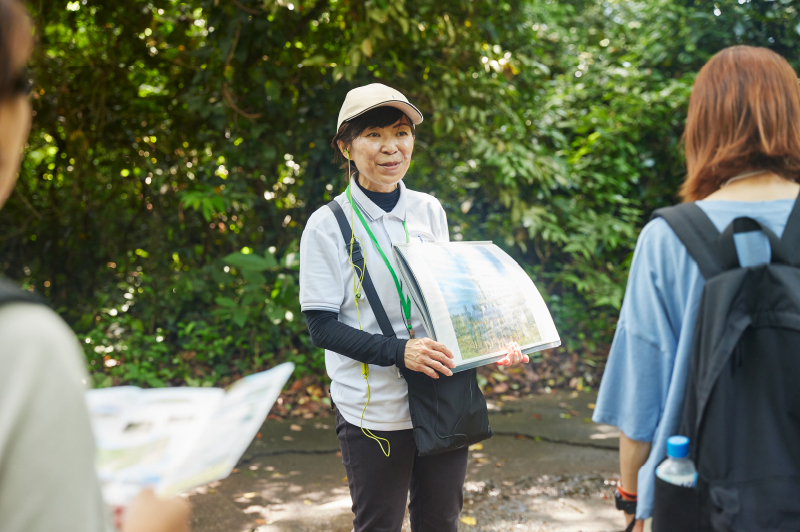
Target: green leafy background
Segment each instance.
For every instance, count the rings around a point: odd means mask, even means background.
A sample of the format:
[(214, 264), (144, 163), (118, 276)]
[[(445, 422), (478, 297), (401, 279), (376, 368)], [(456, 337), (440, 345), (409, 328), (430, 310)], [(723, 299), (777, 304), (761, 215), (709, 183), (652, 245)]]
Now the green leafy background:
[(217, 385), (286, 360), (296, 362), (299, 376), (324, 374), (322, 351), (311, 346), (298, 302), (298, 242), (306, 219), (344, 187), (342, 172), (333, 165), (330, 146), (340, 105), (350, 87), (378, 81), (402, 90), (424, 113), (407, 185), (438, 197), (447, 211), (452, 239), (492, 240), (518, 259), (545, 293), (565, 344), (543, 358), (562, 356), (601, 368), (613, 333), (636, 237), (653, 209), (673, 202), (684, 170), (680, 142), (691, 86), (697, 70), (719, 49), (733, 44), (767, 45), (798, 67), (800, 18), (791, 0), (688, 1), (288, 0), (31, 0), (39, 43), (32, 62), (34, 123), (16, 191), (0, 214), (0, 272), (45, 295), (79, 335), (95, 385)]

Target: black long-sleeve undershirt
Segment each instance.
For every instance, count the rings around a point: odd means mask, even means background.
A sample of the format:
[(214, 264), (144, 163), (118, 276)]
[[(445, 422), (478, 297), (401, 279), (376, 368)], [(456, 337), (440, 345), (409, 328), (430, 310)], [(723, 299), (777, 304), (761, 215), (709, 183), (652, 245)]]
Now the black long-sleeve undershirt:
[(408, 340), (395, 337), (388, 337), (381, 334), (372, 334), (362, 331), (338, 321), (338, 313), (330, 311), (314, 310), (304, 311), (313, 344), (318, 347), (333, 351), (362, 363), (386, 367), (394, 365), (400, 368), (404, 368), (404, 350)]

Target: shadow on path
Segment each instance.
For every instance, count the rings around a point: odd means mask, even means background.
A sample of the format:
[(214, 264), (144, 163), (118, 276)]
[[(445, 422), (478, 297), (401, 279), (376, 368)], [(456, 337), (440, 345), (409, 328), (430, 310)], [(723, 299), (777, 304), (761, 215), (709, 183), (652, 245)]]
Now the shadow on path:
[[(618, 471), (617, 433), (614, 429), (587, 422), (595, 395), (559, 392), (490, 406), (490, 423), (497, 435), (471, 451), (460, 531), (617, 531), (623, 529), (621, 515), (614, 508), (612, 483)], [(261, 436), (250, 446), (234, 474), (226, 479), (195, 490), (191, 493), (194, 532), (349, 532), (352, 527), (351, 502), (331, 417), (297, 421), (269, 420), (262, 427)]]

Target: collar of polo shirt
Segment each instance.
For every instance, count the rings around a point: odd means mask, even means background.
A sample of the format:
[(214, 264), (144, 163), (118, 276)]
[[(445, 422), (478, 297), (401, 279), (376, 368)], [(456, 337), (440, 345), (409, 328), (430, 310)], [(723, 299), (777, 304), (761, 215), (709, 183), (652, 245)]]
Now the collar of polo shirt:
[(388, 213), (371, 201), (362, 191), (355, 181), (357, 178), (357, 173), (351, 178), (350, 187), (352, 197), (363, 214), (367, 216), (370, 221), (374, 221), (386, 215), (390, 215), (395, 218), (406, 221), (406, 189), (402, 180), (396, 184), (400, 189), (400, 194), (397, 203), (392, 211)]

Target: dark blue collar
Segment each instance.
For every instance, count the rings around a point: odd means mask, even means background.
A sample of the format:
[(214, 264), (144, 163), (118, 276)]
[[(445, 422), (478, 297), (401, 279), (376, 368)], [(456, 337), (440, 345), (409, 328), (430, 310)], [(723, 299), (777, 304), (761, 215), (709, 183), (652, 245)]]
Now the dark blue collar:
[(376, 192), (365, 189), (360, 183), (357, 177), (354, 179), (359, 188), (374, 204), (382, 209), (387, 213), (392, 211), (399, 201), (401, 191), (399, 184), (392, 192)]

